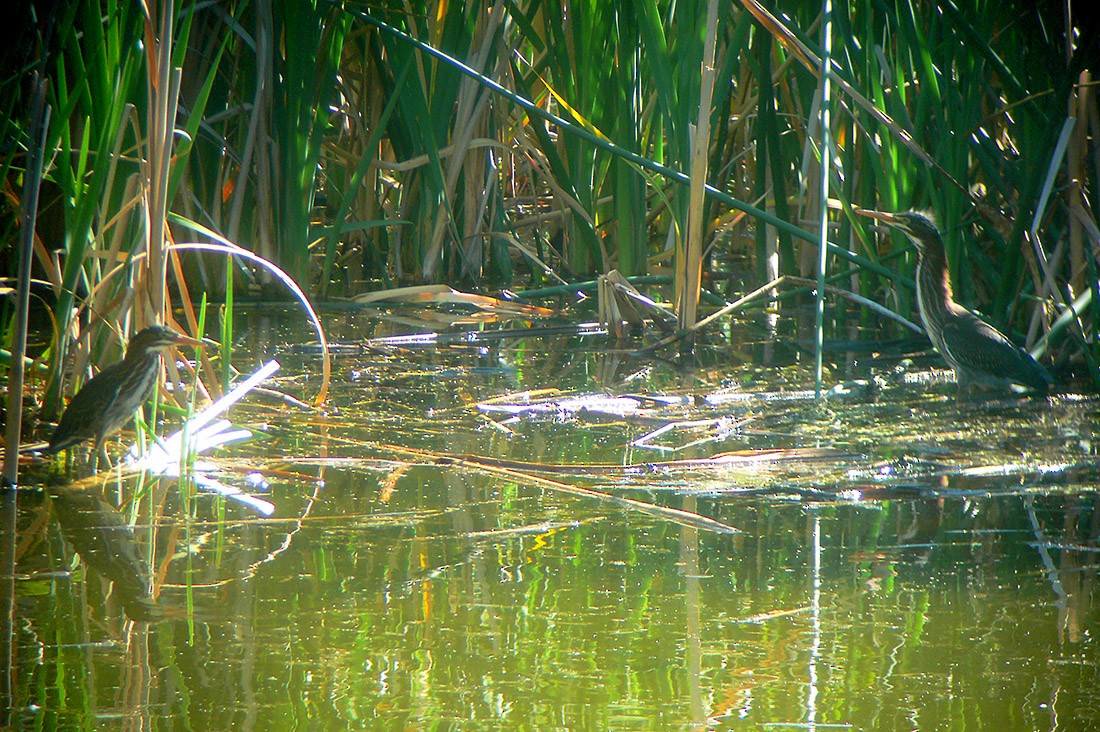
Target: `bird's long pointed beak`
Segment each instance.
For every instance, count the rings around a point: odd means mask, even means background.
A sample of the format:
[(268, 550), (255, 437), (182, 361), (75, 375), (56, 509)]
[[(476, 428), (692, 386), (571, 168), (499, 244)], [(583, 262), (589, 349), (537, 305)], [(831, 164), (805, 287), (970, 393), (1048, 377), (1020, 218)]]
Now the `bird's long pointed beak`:
[(178, 338), (174, 340), (173, 345), (178, 346), (195, 346), (195, 347), (204, 345), (204, 341), (192, 338), (180, 333)]
[(878, 220), (888, 224), (895, 225), (900, 224), (901, 220), (895, 214), (887, 212), (863, 209), (858, 207), (853, 206), (853, 211), (858, 214)]
[(900, 223), (901, 219), (887, 211), (874, 211), (868, 208), (859, 208), (857, 205), (850, 208), (855, 211), (861, 216), (866, 216), (887, 223)]

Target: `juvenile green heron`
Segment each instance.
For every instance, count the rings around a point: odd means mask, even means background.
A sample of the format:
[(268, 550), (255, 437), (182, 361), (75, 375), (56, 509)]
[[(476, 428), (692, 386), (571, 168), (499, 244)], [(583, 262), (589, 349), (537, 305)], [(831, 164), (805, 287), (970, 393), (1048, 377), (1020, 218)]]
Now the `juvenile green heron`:
[(54, 453), (80, 443), (90, 438), (95, 438), (96, 455), (100, 452), (104, 440), (127, 424), (137, 409), (143, 405), (155, 389), (160, 373), (161, 350), (173, 345), (197, 345), (201, 343), (164, 326), (151, 326), (137, 333), (130, 341), (124, 359), (105, 368), (83, 386), (69, 403), (51, 437), (46, 453)]
[(918, 254), (916, 277), (918, 306), (925, 330), (933, 345), (955, 371), (960, 393), (965, 392), (973, 385), (994, 388), (1021, 386), (1039, 393), (1046, 393), (1052, 383), (1051, 375), (1026, 351), (1014, 344), (1004, 335), (977, 315), (954, 301), (944, 246), (938, 229), (930, 215), (914, 211), (893, 213), (856, 209), (857, 213), (877, 219), (902, 231), (913, 242)]

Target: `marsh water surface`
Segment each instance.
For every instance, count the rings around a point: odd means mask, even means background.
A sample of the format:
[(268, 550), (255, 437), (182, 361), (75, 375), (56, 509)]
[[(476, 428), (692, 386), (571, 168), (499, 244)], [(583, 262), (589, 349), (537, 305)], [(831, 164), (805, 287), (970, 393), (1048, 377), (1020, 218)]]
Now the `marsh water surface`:
[[(329, 335), (344, 346), (334, 364), (334, 389), (324, 413), (287, 403), (275, 391), (308, 401), (317, 391), (320, 367), (314, 351), (270, 344), (308, 340), (308, 334), (244, 323), (235, 366), (244, 372), (273, 354), (284, 364), (278, 379), (230, 413), (234, 422), (257, 432), (254, 440), (209, 455), (231, 481), (275, 504), (271, 518), (203, 492), (185, 500), (175, 485), (106, 475), (67, 522), (64, 492), (21, 498), (14, 722), (23, 729), (407, 729), (652, 730), (663, 729), (1100, 730), (1100, 617), (1092, 590), (1100, 557), (1096, 446), (1099, 403), (1088, 395), (958, 404), (951, 384), (917, 367), (912, 378), (883, 367), (877, 386), (813, 401), (804, 367), (754, 367), (750, 354), (704, 344), (694, 368), (638, 358), (603, 337), (455, 338), (448, 345), (363, 342), (418, 330), (416, 314), (355, 317)], [(143, 564), (156, 598), (128, 599), (124, 569), (92, 558), (101, 528), (114, 526), (129, 548), (107, 552)], [(832, 381), (873, 376), (875, 365), (857, 362)]]

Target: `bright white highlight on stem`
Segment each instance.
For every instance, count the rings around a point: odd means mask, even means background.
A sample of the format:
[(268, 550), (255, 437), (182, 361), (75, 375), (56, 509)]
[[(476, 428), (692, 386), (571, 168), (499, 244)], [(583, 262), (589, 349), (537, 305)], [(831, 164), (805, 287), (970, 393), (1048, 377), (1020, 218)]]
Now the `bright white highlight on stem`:
[[(152, 444), (144, 454), (140, 454), (137, 445), (132, 446), (125, 460), (133, 468), (171, 477), (178, 477), (185, 460), (184, 435), (189, 450), (198, 455), (214, 448), (251, 437), (252, 433), (246, 429), (234, 429), (229, 421), (218, 417), (279, 369), (281, 364), (272, 359), (221, 398), (188, 420), (180, 431)], [(248, 506), (269, 517), (276, 509), (272, 503), (252, 496), (209, 476), (219, 469), (213, 463), (195, 461), (193, 469), (196, 485)]]

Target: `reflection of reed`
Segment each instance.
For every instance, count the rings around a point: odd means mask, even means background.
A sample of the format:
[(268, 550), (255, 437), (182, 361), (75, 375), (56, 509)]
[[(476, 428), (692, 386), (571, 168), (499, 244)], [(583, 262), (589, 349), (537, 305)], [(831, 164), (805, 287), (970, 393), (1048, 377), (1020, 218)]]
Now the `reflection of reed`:
[[(503, 637), (499, 607), (494, 589), (498, 582), (493, 579), (489, 563), (486, 557), (484, 546), (467, 537), (465, 544), (467, 559), (462, 570), (470, 597), (480, 598), (483, 605), (483, 619), (487, 626), (486, 634), (491, 643), (494, 657), (500, 657), (506, 642)], [(443, 475), (451, 511), (453, 526), (457, 533), (469, 537), (475, 530), (475, 518), (470, 509), (471, 504), (470, 485), (465, 477), (447, 470)], [(423, 606), (426, 621), (431, 619), (433, 585), (431, 581), (423, 582), (420, 590), (424, 593)], [(425, 623), (426, 639), (431, 637), (435, 623)]]
[(1065, 519), (1065, 540), (1068, 546), (1062, 554), (1062, 566), (1069, 595), (1065, 627), (1068, 640), (1075, 643), (1083, 640), (1083, 620), (1091, 606), (1091, 593), (1097, 567), (1096, 561), (1098, 544), (1100, 540), (1100, 502), (1095, 502), (1091, 509), (1087, 509), (1081, 496), (1070, 498), (1071, 506), (1067, 509)]
[[(1100, 503), (1087, 511), (1080, 496), (1067, 497), (1063, 515), (1063, 539), (1061, 544), (1054, 545), (1046, 535), (1036, 513), (1033, 497), (1027, 496), (1025, 501), (1028, 517), (1036, 538), (1036, 547), (1042, 561), (1045, 574), (1057, 599), (1055, 603), (1058, 610), (1057, 627), (1059, 643), (1080, 643), (1084, 638), (1083, 619), (1090, 607), (1091, 591), (1096, 568), (1095, 558), (1100, 537)], [(1057, 565), (1049, 549), (1055, 546), (1059, 548)], [(1081, 526), (1087, 521), (1087, 527)]]
[(122, 696), (121, 703), (125, 711), (121, 728), (127, 732), (131, 730), (140, 731), (152, 729), (151, 717), (152, 701), (152, 668), (149, 657), (149, 643), (150, 625), (146, 623), (133, 623), (129, 628), (127, 647), (127, 661), (124, 666), (120, 692)]
[(15, 658), (15, 606), (16, 505), (17, 491), (4, 489), (0, 493), (0, 727), (7, 727), (11, 722), (12, 710), (14, 710)]
[[(701, 689), (702, 659), (700, 628), (700, 578), (699, 555), (699, 534), (698, 529), (681, 525), (680, 536), (680, 570), (685, 580), (686, 642), (686, 657), (685, 661), (690, 699), (690, 724), (692, 729), (703, 729), (707, 720)], [(683, 510), (694, 514), (697, 510), (697, 498), (693, 495), (685, 495), (683, 499)]]
[(162, 610), (153, 599), (151, 589), (151, 572), (136, 543), (132, 528), (116, 509), (90, 492), (65, 489), (53, 495), (53, 508), (65, 539), (88, 566), (113, 583), (127, 616), (135, 620), (154, 620), (163, 616)]
[(1080, 496), (1067, 497), (1063, 515), (1063, 537), (1058, 554), (1059, 561), (1057, 567), (1049, 553), (1050, 542), (1045, 536), (1035, 513), (1035, 508), (1031, 497), (1026, 498), (1027, 512), (1037, 539), (1037, 544), (1048, 578), (1057, 597), (1058, 616), (1057, 625), (1059, 643), (1079, 643), (1084, 639), (1083, 620), (1090, 606), (1091, 592), (1096, 566), (1094, 561), (1100, 532), (1100, 504), (1088, 510)]

